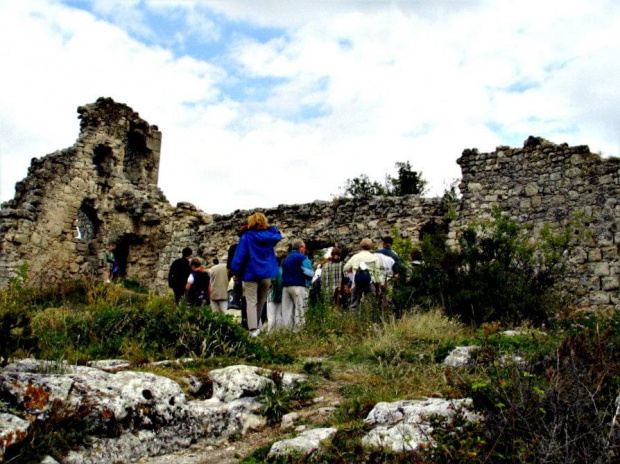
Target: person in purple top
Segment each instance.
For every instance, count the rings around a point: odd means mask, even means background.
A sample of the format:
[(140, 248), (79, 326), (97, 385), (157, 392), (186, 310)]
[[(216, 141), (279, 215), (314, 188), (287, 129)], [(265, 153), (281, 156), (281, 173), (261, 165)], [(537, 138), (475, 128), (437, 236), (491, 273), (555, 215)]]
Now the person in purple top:
[(263, 213), (255, 213), (248, 218), (248, 231), (242, 235), (237, 246), (231, 265), (231, 271), (236, 275), (241, 275), (247, 306), (247, 324), (252, 336), (256, 336), (261, 333), (258, 327), (258, 321), (270, 286), (271, 278), (279, 274), (279, 268), (274, 249), (277, 244), (282, 238), (280, 231), (275, 226), (269, 225), (267, 218)]

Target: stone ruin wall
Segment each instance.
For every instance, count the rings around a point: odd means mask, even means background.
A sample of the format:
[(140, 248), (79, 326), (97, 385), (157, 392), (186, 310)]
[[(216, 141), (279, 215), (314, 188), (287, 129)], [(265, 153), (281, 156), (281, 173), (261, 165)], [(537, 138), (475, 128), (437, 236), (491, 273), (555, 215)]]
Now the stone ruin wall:
[[(36, 284), (53, 284), (63, 280), (103, 275), (102, 256), (108, 242), (116, 243), (121, 255), (130, 248), (125, 265), (137, 279), (149, 278), (148, 266), (156, 262), (160, 248), (168, 241), (160, 226), (163, 220), (175, 214), (157, 187), (161, 139), (161, 135), (156, 126), (151, 126), (129, 107), (102, 98), (93, 104), (78, 108), (81, 129), (79, 137), (72, 147), (32, 161), (26, 178), (17, 184), (15, 198), (3, 204), (0, 213), (0, 285), (4, 285), (15, 273), (16, 267), (27, 261), (30, 281)], [(77, 218), (83, 238), (77, 239), (74, 222)]]
[[(442, 199), (427, 199), (412, 195), (403, 197), (378, 197), (370, 199), (346, 199), (330, 201), (316, 201), (312, 203), (299, 205), (281, 205), (275, 208), (256, 210), (239, 210), (224, 216), (214, 215), (211, 222), (198, 228), (198, 247), (194, 249), (211, 264), (213, 258), (225, 256), (229, 246), (237, 241), (236, 233), (242, 225), (247, 223), (247, 218), (256, 211), (264, 212), (270, 223), (277, 226), (282, 233), (283, 239), (276, 248), (276, 253), (287, 253), (290, 244), (294, 238), (303, 238), (310, 252), (323, 250), (334, 245), (342, 248), (345, 254), (358, 251), (360, 241), (369, 236), (379, 247), (383, 236), (390, 235), (393, 229), (397, 229), (403, 238), (411, 238), (415, 243), (419, 238), (421, 231), (428, 223), (443, 222)], [(171, 259), (180, 255), (180, 248), (176, 254), (170, 255), (163, 262), (160, 278), (166, 273)]]
[[(86, 278), (103, 279), (104, 269), (103, 257), (107, 243), (114, 243), (126, 278), (135, 279), (153, 291), (164, 292), (167, 288), (167, 274), (170, 263), (179, 256), (183, 247), (190, 246), (209, 266), (214, 258), (223, 256), (231, 244), (237, 241), (237, 231), (253, 211), (237, 211), (227, 216), (210, 216), (185, 201), (173, 207), (157, 187), (161, 139), (157, 126), (151, 126), (129, 107), (101, 97), (97, 102), (78, 108), (81, 130), (78, 140), (72, 147), (32, 161), (26, 178), (17, 184), (15, 198), (3, 204), (0, 213), (0, 287), (6, 285), (21, 264), (28, 263), (30, 284), (48, 285), (71, 279)], [(402, 235), (417, 239), (420, 230), (426, 223), (441, 219), (440, 200), (412, 197), (380, 198), (369, 201), (351, 200), (282, 206), (264, 210), (271, 222), (279, 227), (284, 237), (277, 250), (284, 253), (293, 238), (303, 237), (311, 250), (337, 245), (347, 250), (355, 250), (360, 240), (368, 235), (377, 240), (397, 226)], [(79, 221), (82, 238), (76, 237), (75, 219)]]
[[(32, 284), (51, 284), (74, 278), (103, 278), (103, 255), (106, 243), (115, 242), (126, 276), (158, 292), (167, 292), (166, 278), (169, 265), (187, 245), (210, 266), (214, 258), (224, 255), (229, 246), (237, 241), (236, 232), (254, 210), (236, 211), (228, 215), (208, 215), (185, 201), (173, 207), (157, 187), (161, 136), (156, 126), (151, 126), (128, 106), (102, 98), (95, 103), (78, 108), (82, 131), (74, 146), (32, 161), (27, 177), (17, 185), (15, 198), (3, 205), (0, 214), (0, 286), (4, 286), (22, 263), (27, 262), (30, 268), (29, 278)], [(459, 161), (463, 174), (461, 186), (462, 197), (450, 236), (454, 244), (460, 227), (468, 220), (485, 216), (495, 204), (520, 222), (533, 224), (536, 231), (545, 223), (563, 223), (576, 211), (583, 211), (591, 220), (592, 240), (573, 251), (571, 267), (574, 271), (574, 290), (585, 305), (612, 307), (618, 304), (620, 266), (618, 258), (618, 216), (619, 164), (590, 153), (588, 146), (570, 147), (531, 137), (522, 148), (499, 147), (490, 154), (466, 149)], [(278, 245), (277, 252), (285, 252), (293, 238), (304, 238), (312, 251), (338, 245), (348, 252), (356, 251), (361, 238), (370, 237), (379, 245), (379, 238), (396, 228), (402, 237), (417, 241), (426, 226), (445, 223), (441, 200), (407, 196), (324, 201), (300, 205), (286, 205), (260, 210), (283, 232), (284, 240)], [(82, 238), (75, 238), (75, 218), (80, 218)]]
[[(569, 270), (571, 274), (568, 285), (570, 291), (578, 296), (580, 304), (591, 307), (613, 308), (620, 303), (620, 226), (620, 160), (603, 159), (598, 155), (592, 154), (587, 146), (557, 145), (541, 138), (529, 137), (522, 148), (498, 147), (494, 153), (479, 153), (476, 149), (464, 151), (458, 162), (462, 171), (462, 181), (459, 187), (462, 193), (459, 218), (454, 226), (456, 230), (468, 221), (482, 218), (489, 215), (495, 205), (522, 224), (531, 224), (534, 234), (545, 224), (566, 225), (576, 212), (583, 212), (591, 237), (570, 251)], [(456, 232), (451, 232), (451, 239), (456, 239)]]

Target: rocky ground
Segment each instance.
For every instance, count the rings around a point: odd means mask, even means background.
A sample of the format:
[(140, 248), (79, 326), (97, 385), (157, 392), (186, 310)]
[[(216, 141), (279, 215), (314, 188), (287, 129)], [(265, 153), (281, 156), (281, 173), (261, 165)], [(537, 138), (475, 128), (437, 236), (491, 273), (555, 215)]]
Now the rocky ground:
[[(136, 462), (140, 464), (234, 464), (253, 453), (256, 449), (279, 440), (288, 435), (290, 431), (280, 429), (280, 425), (267, 426), (262, 430), (255, 432), (251, 432), (235, 441), (226, 441), (215, 444), (205, 440), (201, 440), (185, 449), (169, 454), (144, 458)], [(332, 410), (339, 405), (342, 399), (340, 391), (345, 382), (336, 380), (334, 381), (324, 380), (317, 386), (315, 400), (312, 405), (294, 412), (299, 414), (298, 422), (304, 423), (308, 428), (324, 425)]]

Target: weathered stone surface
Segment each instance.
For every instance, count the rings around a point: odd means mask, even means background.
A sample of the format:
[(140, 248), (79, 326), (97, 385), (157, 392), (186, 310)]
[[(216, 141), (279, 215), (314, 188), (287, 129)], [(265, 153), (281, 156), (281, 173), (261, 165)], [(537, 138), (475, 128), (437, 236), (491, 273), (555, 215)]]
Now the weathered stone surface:
[[(101, 97), (94, 103), (78, 108), (81, 132), (74, 146), (39, 158), (33, 158), (26, 178), (16, 185), (16, 196), (0, 208), (0, 288), (17, 275), (17, 268), (27, 261), (30, 267), (30, 283), (48, 285), (81, 276), (102, 278), (104, 268), (103, 255), (108, 241), (116, 244), (122, 272), (155, 292), (168, 292), (166, 277), (170, 264), (186, 245), (207, 262), (224, 254), (230, 245), (237, 242), (237, 230), (255, 210), (237, 210), (228, 215), (208, 215), (186, 201), (171, 206), (157, 185), (162, 134), (126, 105)], [(456, 245), (460, 231), (470, 220), (488, 216), (494, 207), (499, 207), (521, 223), (530, 225), (538, 232), (544, 223), (566, 225), (574, 213), (583, 212), (593, 237), (590, 242), (579, 246), (569, 262), (570, 279), (567, 288), (574, 292), (580, 305), (611, 309), (620, 296), (615, 270), (620, 266), (620, 257), (617, 251), (620, 219), (617, 199), (620, 193), (620, 164), (590, 153), (587, 146), (557, 145), (538, 137), (529, 137), (522, 148), (499, 147), (493, 153), (481, 153), (476, 149), (465, 149), (458, 161), (462, 171), (461, 189), (462, 199), (456, 209), (458, 217), (451, 225), (448, 244)], [(285, 205), (261, 210), (284, 234), (276, 250), (283, 253), (294, 238), (303, 237), (311, 251), (334, 246), (342, 247), (345, 255), (356, 250), (361, 239), (369, 236), (376, 241), (396, 228), (402, 237), (418, 241), (425, 228), (445, 221), (441, 199), (408, 196), (320, 201), (302, 205)], [(594, 297), (587, 295), (593, 289), (580, 283), (594, 277), (603, 278)], [(78, 219), (79, 234), (73, 223)]]
[(381, 449), (390, 449), (395, 452), (406, 452), (414, 450), (421, 444), (427, 444), (432, 442), (430, 434), (433, 430), (428, 421), (430, 416), (443, 417), (449, 421), (453, 418), (457, 411), (461, 410), (467, 420), (472, 421), (480, 418), (466, 409), (472, 406), (471, 399), (448, 400), (437, 398), (428, 398), (424, 400), (408, 400), (389, 403), (382, 402), (377, 404), (365, 419), (366, 423), (375, 426), (362, 440), (363, 444), (372, 448)]
[(281, 430), (284, 431), (292, 430), (294, 427), (295, 422), (299, 420), (299, 414), (295, 412), (291, 412), (282, 416), (280, 427)]
[(7, 448), (12, 445), (18, 443), (26, 437), (30, 426), (30, 422), (14, 415), (0, 412), (0, 461), (1, 461)]
[[(269, 376), (270, 372), (249, 366), (232, 366), (219, 375), (222, 395), (206, 400), (188, 401), (177, 383), (165, 377), (143, 372), (124, 371), (113, 373), (90, 367), (51, 363), (28, 359), (11, 364), (0, 372), (0, 430), (1, 452), (24, 438), (33, 420), (47, 421), (52, 413), (80, 411), (81, 430), (89, 436), (88, 444), (68, 455), (63, 463), (103, 463), (128, 462), (140, 456), (155, 456), (186, 447), (199, 438), (217, 441), (239, 436), (266, 426), (266, 419), (262, 415), (263, 406), (253, 397), (261, 393), (269, 384), (267, 377), (261, 377), (258, 372)], [(99, 363), (107, 367), (120, 365), (117, 361)], [(232, 373), (244, 373), (239, 378)]]
[(473, 355), (479, 351), (481, 347), (473, 345), (474, 346), (463, 346), (457, 347), (448, 355), (444, 361), (445, 365), (453, 367), (462, 367), (473, 364)]
[(575, 213), (583, 213), (584, 217), (593, 219), (587, 221), (592, 238), (569, 252), (567, 289), (577, 296), (577, 303), (584, 306), (606, 309), (613, 309), (612, 302), (618, 299), (619, 290), (611, 278), (596, 287), (600, 292), (593, 296), (587, 294), (592, 290), (588, 285), (578, 288), (573, 283), (589, 282), (592, 277), (607, 278), (620, 259), (617, 249), (605, 254), (618, 244), (616, 234), (620, 213), (615, 206), (620, 193), (620, 164), (614, 160), (607, 160), (590, 152), (587, 146), (570, 147), (566, 144), (558, 145), (538, 137), (529, 137), (522, 148), (498, 147), (495, 152), (481, 153), (476, 150), (465, 149), (457, 163), (461, 166), (462, 176), (460, 187), (462, 194), (458, 219), (452, 227), (458, 234), (459, 228), (470, 220), (488, 216), (494, 206), (498, 206), (520, 223), (532, 225), (534, 231), (540, 231), (543, 224), (566, 226)]
[[(211, 371), (208, 376), (213, 382), (213, 395), (220, 400), (226, 402), (245, 397), (253, 397), (264, 391), (268, 387), (274, 388), (275, 384), (269, 377), (271, 371), (253, 366), (237, 365)], [(282, 378), (282, 384), (284, 388), (290, 388), (299, 382), (306, 380), (306, 377), (300, 374), (295, 374), (285, 373)]]
[(282, 456), (305, 456), (319, 449), (321, 442), (332, 438), (337, 433), (337, 429), (333, 428), (318, 428), (309, 430), (303, 432), (295, 438), (279, 441), (273, 444), (269, 453), (269, 457)]

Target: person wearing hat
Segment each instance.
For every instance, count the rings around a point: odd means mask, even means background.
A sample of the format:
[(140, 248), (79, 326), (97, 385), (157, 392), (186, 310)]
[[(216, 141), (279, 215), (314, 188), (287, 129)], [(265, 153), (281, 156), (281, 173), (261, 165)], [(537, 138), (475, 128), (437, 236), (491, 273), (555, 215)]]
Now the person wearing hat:
[(210, 269), (210, 295), (211, 307), (214, 311), (218, 311), (223, 313), (227, 313), (228, 307), (228, 282), (229, 284), (227, 265), (227, 255), (220, 257), (219, 263), (214, 266)]

